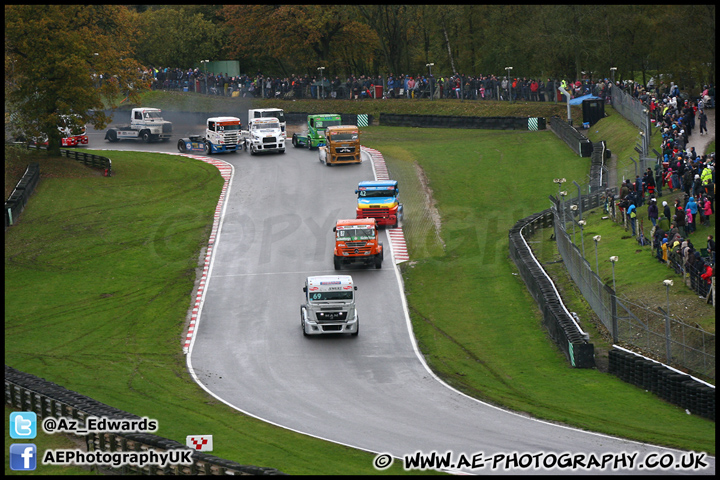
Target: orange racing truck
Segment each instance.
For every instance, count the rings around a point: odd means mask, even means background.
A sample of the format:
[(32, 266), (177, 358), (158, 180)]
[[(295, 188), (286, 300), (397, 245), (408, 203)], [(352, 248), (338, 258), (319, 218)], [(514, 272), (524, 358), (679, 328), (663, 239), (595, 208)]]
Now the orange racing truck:
[(382, 242), (380, 243), (376, 220), (372, 218), (364, 219), (338, 220), (333, 228), (335, 233), (334, 266), (335, 270), (340, 270), (343, 264), (361, 263), (365, 265), (374, 265), (376, 269), (381, 269), (384, 254)]
[(358, 126), (348, 125), (334, 125), (327, 127), (325, 131), (326, 143), (318, 148), (319, 158), (320, 162), (328, 166), (339, 164), (357, 164), (361, 163), (359, 132)]
[(358, 195), (357, 199), (356, 218), (360, 219), (369, 218), (375, 218), (378, 225), (389, 225), (393, 228), (397, 227), (403, 216), (403, 205), (399, 202), (398, 197), (399, 193), (398, 182), (394, 180), (382, 180), (378, 181), (363, 181), (358, 184), (358, 189), (354, 191)]

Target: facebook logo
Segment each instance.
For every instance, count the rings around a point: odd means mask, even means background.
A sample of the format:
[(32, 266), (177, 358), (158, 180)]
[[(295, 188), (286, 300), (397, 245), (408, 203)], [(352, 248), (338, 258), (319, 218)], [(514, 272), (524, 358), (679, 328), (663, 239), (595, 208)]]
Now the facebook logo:
[(10, 414), (10, 420), (9, 425), (11, 438), (16, 439), (34, 439), (36, 435), (37, 416), (35, 412), (14, 412)]
[(26, 471), (35, 470), (36, 468), (37, 447), (33, 444), (12, 444), (10, 447), (10, 464), (11, 470), (20, 471)]

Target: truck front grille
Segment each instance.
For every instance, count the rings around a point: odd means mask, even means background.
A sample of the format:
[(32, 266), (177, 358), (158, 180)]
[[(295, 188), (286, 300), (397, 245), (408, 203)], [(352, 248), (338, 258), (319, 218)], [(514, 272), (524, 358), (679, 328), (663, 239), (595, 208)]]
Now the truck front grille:
[(336, 154), (341, 154), (345, 155), (350, 154), (354, 154), (355, 150), (355, 146), (352, 146), (348, 147), (338, 147), (334, 150)]
[(340, 311), (338, 312), (316, 312), (316, 318), (319, 323), (326, 322), (330, 322), (345, 321), (347, 317), (347, 311)]
[(277, 141), (276, 137), (263, 137), (262, 142), (263, 144), (267, 144), (271, 143), (273, 144), (277, 143)]
[(361, 241), (352, 241), (350, 242), (345, 242), (345, 245), (348, 247), (354, 247), (352, 248), (359, 247), (364, 247), (366, 243), (367, 242)]
[(322, 326), (323, 331), (327, 332), (332, 331), (341, 331), (343, 327), (343, 325), (326, 325)]
[(162, 127), (162, 132), (165, 133), (172, 133), (172, 123), (164, 123)]
[(367, 208), (363, 209), (358, 209), (359, 214), (359, 218), (382, 218), (390, 216), (390, 212), (388, 208)]

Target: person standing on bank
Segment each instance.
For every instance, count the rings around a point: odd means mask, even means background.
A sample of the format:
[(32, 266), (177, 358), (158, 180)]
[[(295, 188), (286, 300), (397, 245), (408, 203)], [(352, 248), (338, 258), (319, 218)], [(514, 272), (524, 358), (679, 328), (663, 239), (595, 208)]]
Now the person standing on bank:
[(636, 237), (636, 219), (637, 215), (636, 211), (636, 207), (634, 203), (632, 203), (628, 206), (627, 213), (630, 219), (630, 223), (632, 228), (632, 235)]
[(655, 227), (658, 219), (658, 213), (659, 215), (657, 204), (655, 199), (651, 198), (649, 202), (648, 209), (648, 216), (651, 221), (652, 224), (654, 228)]
[(703, 110), (700, 110), (699, 116), (698, 116), (700, 128), (700, 135), (703, 135), (703, 131), (704, 131), (706, 135), (708, 131), (707, 128), (707, 117)]

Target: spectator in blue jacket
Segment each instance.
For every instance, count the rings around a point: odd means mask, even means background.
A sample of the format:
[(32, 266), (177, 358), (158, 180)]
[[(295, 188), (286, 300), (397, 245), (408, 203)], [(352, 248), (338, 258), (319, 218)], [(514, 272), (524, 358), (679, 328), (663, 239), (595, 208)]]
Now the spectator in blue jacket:
[(690, 232), (694, 232), (696, 230), (696, 226), (698, 207), (695, 201), (694, 197), (689, 197), (688, 201), (685, 207), (690, 210), (692, 217), (692, 223), (691, 221), (689, 227)]
[(630, 222), (632, 229), (632, 235), (636, 237), (636, 207), (634, 203), (631, 203), (628, 208), (627, 211), (628, 217), (630, 218)]

